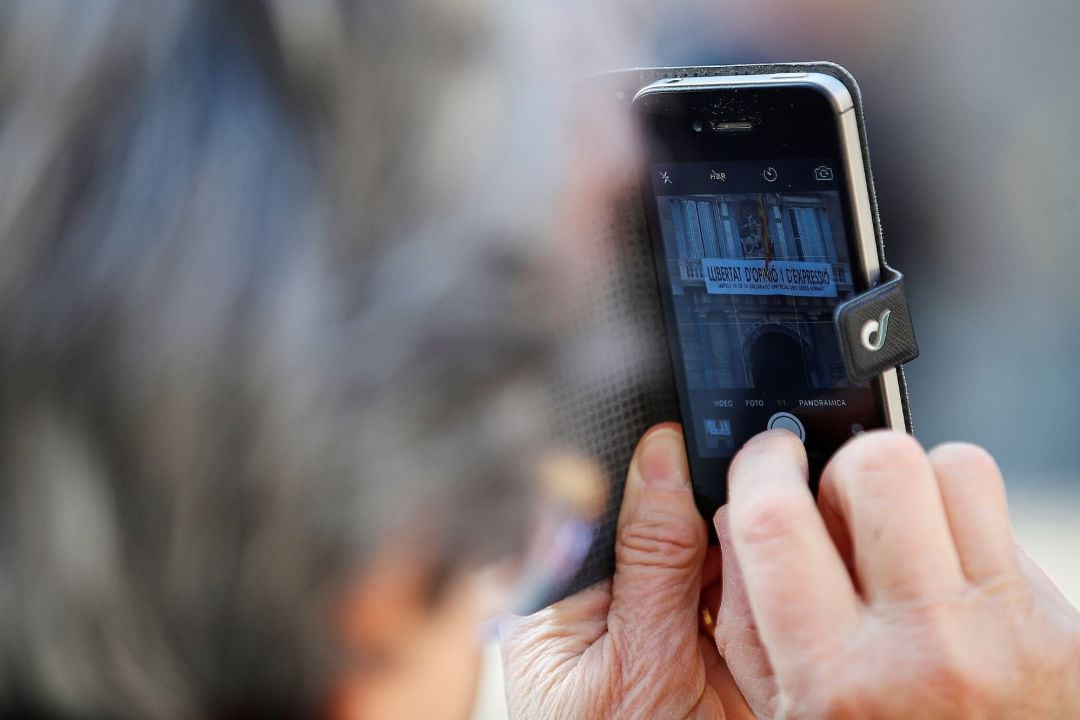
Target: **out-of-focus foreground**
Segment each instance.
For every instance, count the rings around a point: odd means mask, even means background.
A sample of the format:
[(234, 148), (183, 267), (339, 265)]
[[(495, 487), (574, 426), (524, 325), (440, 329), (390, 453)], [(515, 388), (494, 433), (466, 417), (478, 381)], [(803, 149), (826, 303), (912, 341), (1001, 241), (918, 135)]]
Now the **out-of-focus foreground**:
[[(1080, 144), (1076, 138), (1079, 5), (855, 0), (682, 0), (653, 7), (637, 2), (601, 11), (593, 3), (294, 2), (27, 2), (0, 4), (0, 294), (3, 445), (0, 458), (13, 467), (0, 488), (0, 635), (9, 638), (0, 665), (21, 688), (7, 706), (133, 715), (228, 714), (255, 695), (279, 713), (320, 703), (329, 674), (324, 633), (342, 586), (392, 532), (438, 513), (447, 547), (478, 560), (511, 547), (531, 504), (503, 480), (543, 438), (532, 400), (550, 333), (532, 284), (553, 273), (573, 274), (583, 205), (599, 207), (610, 171), (571, 146), (580, 138), (566, 87), (588, 72), (612, 67), (828, 59), (847, 65), (862, 84), (889, 259), (906, 273), (923, 355), (909, 369), (915, 427), (925, 446), (956, 438), (980, 443), (999, 459), (1008, 483), (1017, 535), (1075, 603), (1080, 603), (1080, 566), (1071, 555), (1080, 535), (1072, 510), (1080, 503), (1076, 357), (1080, 350), (1077, 220)], [(496, 680), (477, 713), (500, 716)]]

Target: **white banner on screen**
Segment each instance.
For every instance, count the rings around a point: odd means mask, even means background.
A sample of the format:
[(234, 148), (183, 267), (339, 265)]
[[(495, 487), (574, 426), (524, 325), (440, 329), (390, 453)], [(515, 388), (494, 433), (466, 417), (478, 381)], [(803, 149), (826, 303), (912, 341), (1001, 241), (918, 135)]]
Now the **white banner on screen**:
[(809, 297), (837, 297), (837, 290), (831, 265), (827, 263), (776, 260), (767, 262), (763, 259), (737, 260), (705, 258), (701, 261), (707, 292), (711, 294), (778, 295)]

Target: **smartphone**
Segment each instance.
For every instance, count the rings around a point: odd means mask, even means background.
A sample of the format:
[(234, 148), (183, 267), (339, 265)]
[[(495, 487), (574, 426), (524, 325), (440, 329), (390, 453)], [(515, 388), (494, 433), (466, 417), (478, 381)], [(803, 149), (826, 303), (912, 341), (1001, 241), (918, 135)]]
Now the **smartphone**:
[(862, 144), (852, 95), (845, 84), (827, 73), (802, 73), (664, 79), (643, 87), (632, 100), (644, 141), (641, 186), (693, 483), (700, 510), (708, 518), (726, 501), (726, 478), (731, 458), (750, 437), (769, 428), (786, 428), (805, 443), (814, 491), (826, 461), (849, 437), (872, 428), (905, 428), (899, 380), (895, 368), (863, 384), (848, 380), (832, 315), (837, 305), (879, 282), (880, 265)]

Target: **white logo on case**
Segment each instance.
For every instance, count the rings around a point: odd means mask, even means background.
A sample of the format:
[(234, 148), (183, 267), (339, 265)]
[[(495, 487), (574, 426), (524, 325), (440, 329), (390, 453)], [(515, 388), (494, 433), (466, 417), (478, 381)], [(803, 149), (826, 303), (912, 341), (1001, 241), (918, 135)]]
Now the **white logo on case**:
[[(871, 320), (864, 324), (861, 333), (861, 343), (868, 351), (875, 352), (882, 348), (886, 341), (891, 310), (887, 309), (881, 315), (879, 320)], [(877, 337), (872, 339), (876, 332)]]

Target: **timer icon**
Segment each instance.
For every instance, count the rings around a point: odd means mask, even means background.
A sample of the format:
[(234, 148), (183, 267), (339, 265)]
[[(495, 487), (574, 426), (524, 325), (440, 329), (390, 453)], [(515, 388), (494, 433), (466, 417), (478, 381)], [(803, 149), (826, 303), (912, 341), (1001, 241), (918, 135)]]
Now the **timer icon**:
[(776, 181), (778, 178), (778, 174), (777, 170), (773, 166), (768, 166), (762, 173), (763, 177), (766, 181), (771, 183)]

